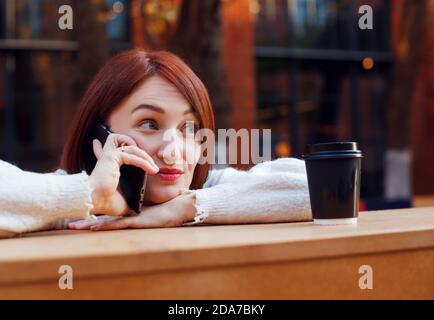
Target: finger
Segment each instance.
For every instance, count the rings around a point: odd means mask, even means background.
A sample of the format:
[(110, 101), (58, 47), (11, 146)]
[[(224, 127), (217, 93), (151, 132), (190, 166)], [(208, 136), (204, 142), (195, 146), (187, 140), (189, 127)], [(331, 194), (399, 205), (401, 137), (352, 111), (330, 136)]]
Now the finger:
[(107, 216), (99, 216), (97, 217), (93, 216), (86, 219), (72, 222), (67, 225), (71, 229), (75, 229), (79, 230), (88, 229), (92, 226), (99, 223), (109, 221), (114, 218), (113, 217)]
[(115, 134), (110, 134), (107, 138), (106, 142), (103, 149), (104, 151), (108, 150), (112, 150), (117, 148), (122, 145), (131, 145), (135, 146), (137, 145), (135, 141), (130, 137), (125, 135)]
[(135, 155), (127, 153), (128, 152), (120, 152), (120, 159), (121, 163), (120, 164), (132, 165), (142, 169), (143, 170), (151, 174), (156, 174), (159, 170), (157, 166), (152, 164), (149, 162)]
[(139, 217), (140, 216), (130, 218), (132, 219), (128, 222), (129, 228), (158, 228), (177, 227), (182, 226), (183, 222), (179, 219), (175, 219), (172, 217), (159, 215), (157, 212), (155, 215), (150, 215), (146, 214)]
[(93, 225), (99, 223), (99, 221), (97, 220), (93, 220), (85, 219), (87, 220), (83, 220), (75, 222), (69, 223), (68, 226), (69, 229), (84, 230), (88, 229)]
[(149, 154), (143, 150), (135, 146), (127, 146), (123, 148), (123, 152), (125, 152), (134, 155), (143, 159), (147, 161), (152, 164), (155, 168), (159, 170), (158, 166), (155, 163), (151, 156), (149, 156)]
[(170, 216), (164, 213), (164, 211), (158, 210), (154, 210), (155, 208), (148, 207), (150, 209), (144, 209), (140, 214), (128, 217), (128, 221), (129, 228), (156, 228), (167, 227), (180, 226), (180, 224), (175, 223)]
[(93, 231), (99, 231), (114, 230), (125, 229), (129, 227), (129, 218), (121, 218), (114, 220), (105, 222), (101, 222), (97, 224), (92, 226), (90, 229)]
[(129, 228), (150, 228), (173, 227), (177, 227), (182, 225), (182, 222), (176, 222), (174, 221), (170, 222), (170, 218), (161, 213), (160, 211), (148, 210), (143, 211), (138, 215), (133, 216), (129, 217), (120, 218), (117, 220), (102, 222), (95, 225), (90, 228), (94, 231), (113, 230)]
[(98, 223), (98, 224), (91, 227), (92, 232), (93, 231), (116, 230), (120, 229), (133, 228), (137, 229), (142, 228), (153, 228), (164, 227), (164, 225), (160, 219), (152, 214), (140, 214), (135, 216), (121, 218), (117, 220)]
[(102, 149), (102, 145), (100, 141), (96, 139), (94, 139), (93, 142), (93, 151), (97, 159), (99, 159), (102, 153), (103, 147)]

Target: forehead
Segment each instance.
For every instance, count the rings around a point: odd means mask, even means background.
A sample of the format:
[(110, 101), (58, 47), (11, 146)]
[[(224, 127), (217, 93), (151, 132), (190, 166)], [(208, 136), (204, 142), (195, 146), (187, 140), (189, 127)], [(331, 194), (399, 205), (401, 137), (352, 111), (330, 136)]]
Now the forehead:
[(162, 108), (167, 111), (181, 113), (191, 108), (191, 106), (178, 89), (172, 84), (161, 76), (155, 75), (146, 80), (128, 97), (123, 105), (123, 107), (127, 109), (126, 111), (130, 111), (139, 105), (145, 103), (155, 105)]

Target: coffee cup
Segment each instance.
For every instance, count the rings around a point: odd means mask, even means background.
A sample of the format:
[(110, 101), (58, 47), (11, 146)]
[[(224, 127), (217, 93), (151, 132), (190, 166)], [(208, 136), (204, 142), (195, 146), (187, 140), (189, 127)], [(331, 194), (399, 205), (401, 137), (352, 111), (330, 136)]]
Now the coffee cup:
[(360, 192), (361, 165), (362, 153), (358, 148), (356, 142), (333, 142), (308, 145), (308, 153), (303, 156), (306, 166), (311, 207), (314, 221), (314, 224), (325, 225), (357, 224)]

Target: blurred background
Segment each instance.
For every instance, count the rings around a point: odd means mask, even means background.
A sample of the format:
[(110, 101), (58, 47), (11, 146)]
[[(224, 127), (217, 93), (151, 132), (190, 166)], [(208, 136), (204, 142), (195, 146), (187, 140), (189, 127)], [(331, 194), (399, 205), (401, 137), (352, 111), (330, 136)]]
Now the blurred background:
[[(0, 0), (0, 158), (18, 165), (24, 169), (44, 172), (57, 168), (64, 140), (78, 101), (94, 75), (110, 56), (120, 51), (136, 47), (171, 50), (181, 56), (200, 76), (209, 90), (215, 109), (218, 128), (271, 128), (273, 157), (291, 156), (300, 157), (306, 150), (307, 144), (340, 140), (357, 141), (364, 154), (362, 174), (361, 210), (434, 205), (434, 0), (140, 0)], [(62, 30), (58, 27), (59, 7), (65, 3), (73, 8), (73, 30)], [(369, 4), (373, 10), (373, 30), (359, 29), (359, 8)]]

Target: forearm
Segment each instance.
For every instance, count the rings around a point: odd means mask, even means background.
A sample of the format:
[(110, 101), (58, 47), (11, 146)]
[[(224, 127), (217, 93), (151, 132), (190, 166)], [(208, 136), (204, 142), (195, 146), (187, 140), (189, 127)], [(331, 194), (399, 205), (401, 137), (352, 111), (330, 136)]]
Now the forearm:
[(88, 177), (85, 173), (73, 175), (40, 174), (21, 171), (13, 175), (7, 174), (0, 177), (0, 230), (18, 233), (47, 229), (50, 225), (54, 225), (56, 221), (69, 218), (74, 219), (87, 218), (92, 207), (91, 192), (88, 181)]
[(285, 222), (306, 221), (311, 220), (311, 215), (308, 191), (302, 188), (298, 189), (265, 189), (258, 187), (255, 191), (254, 187), (236, 190), (229, 193), (224, 190), (224, 186), (217, 186), (215, 187), (196, 191), (196, 207), (198, 211), (202, 213), (202, 219), (203, 223), (216, 224), (253, 223), (264, 223)]
[[(248, 171), (233, 173), (233, 169), (227, 173), (221, 183), (208, 188), (194, 191), (196, 196), (195, 206), (201, 222), (213, 224), (254, 223), (287, 222), (311, 220), (310, 202), (304, 163), (299, 160), (286, 158), (271, 162), (260, 164)], [(244, 176), (239, 179), (240, 175)]]

